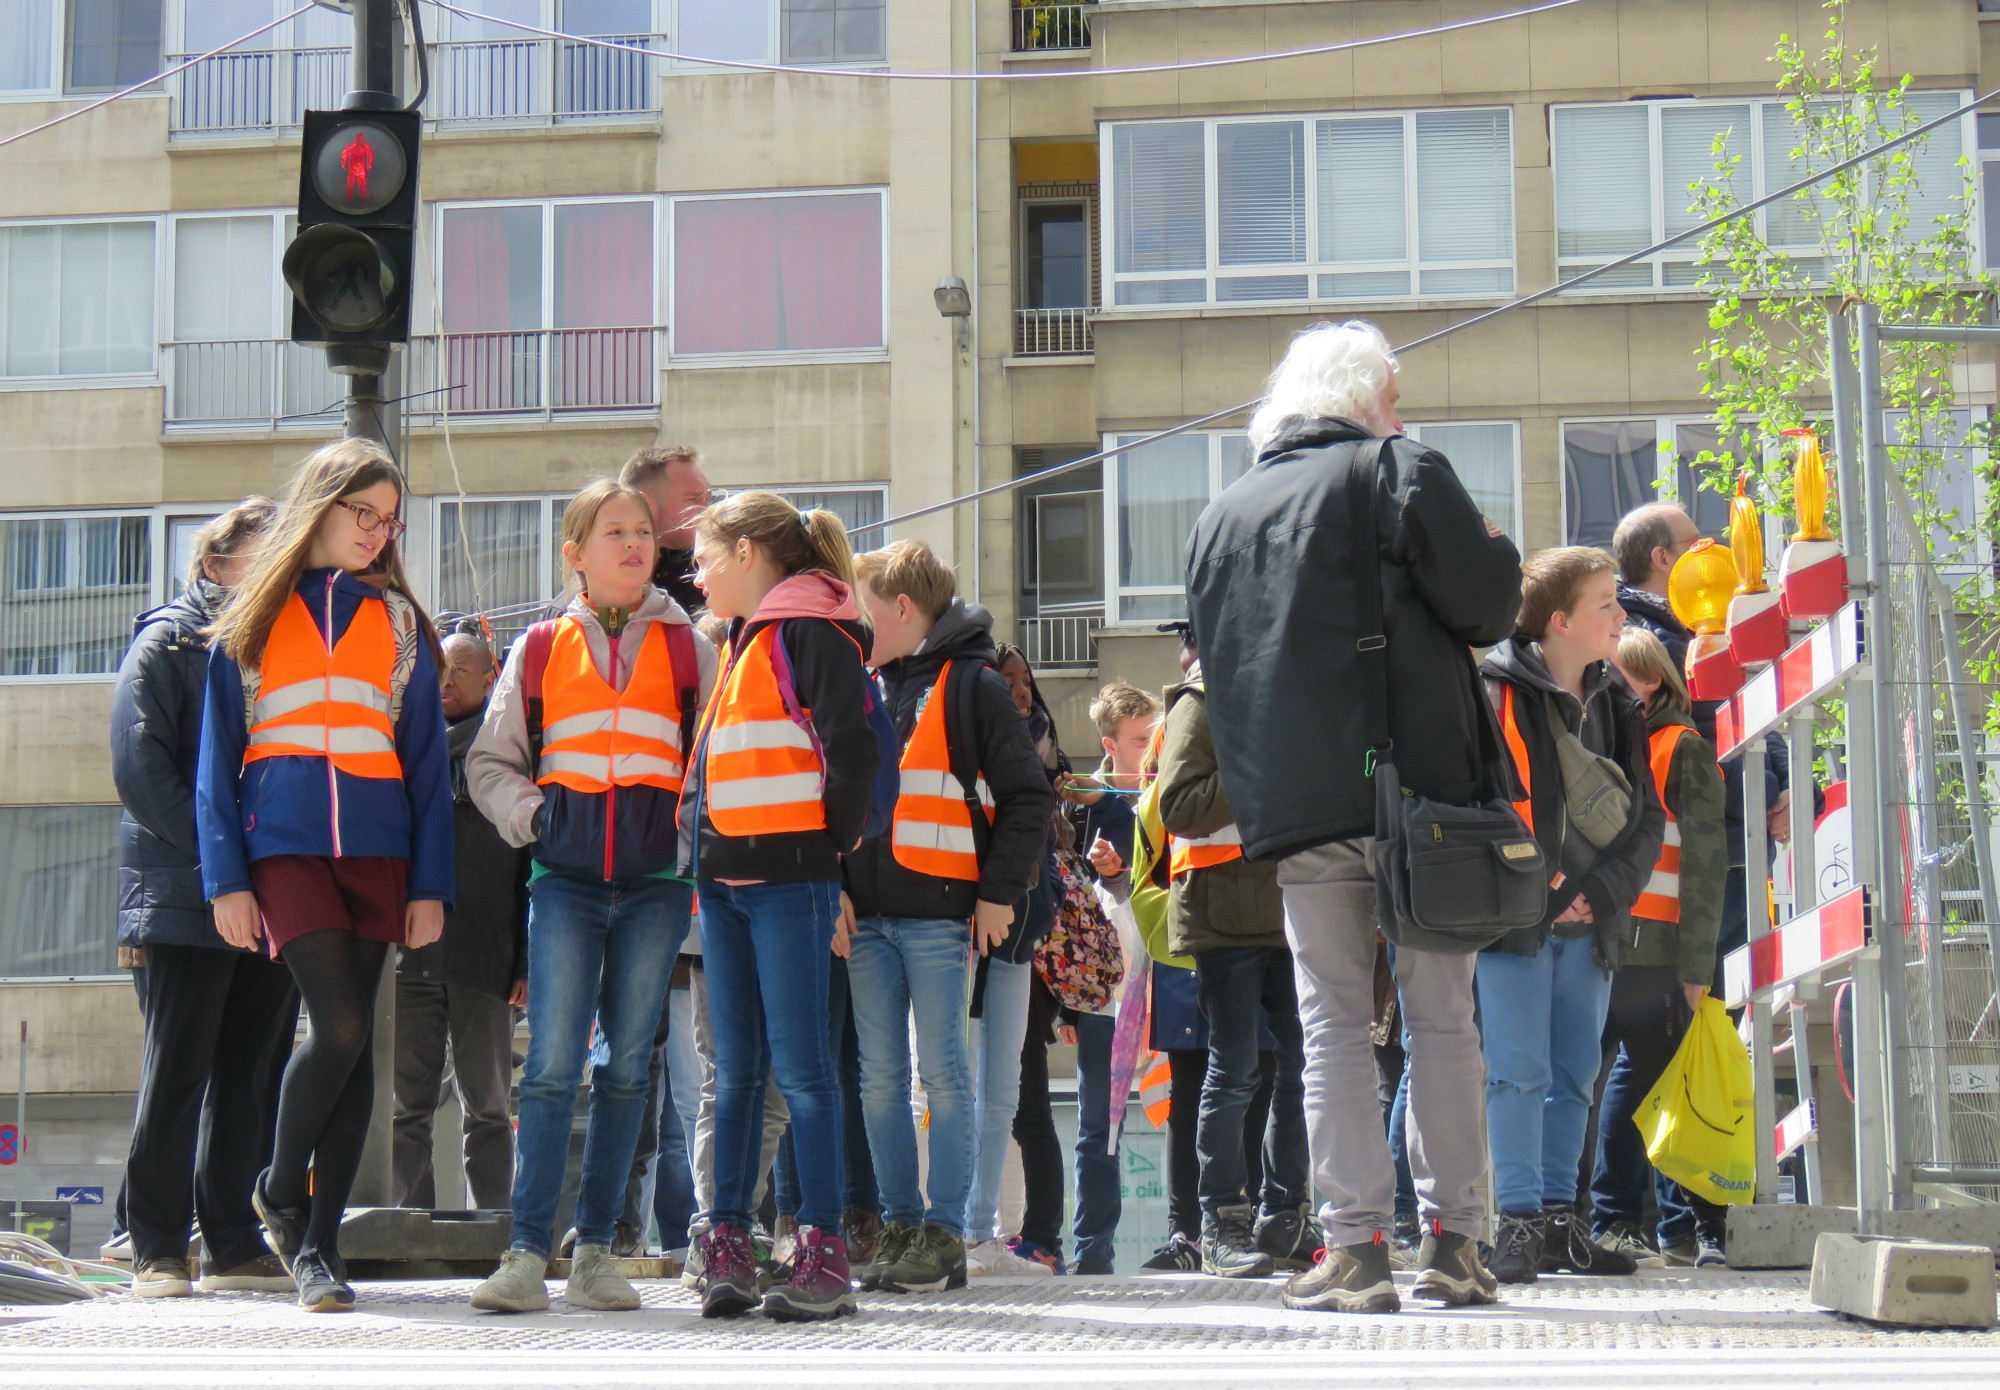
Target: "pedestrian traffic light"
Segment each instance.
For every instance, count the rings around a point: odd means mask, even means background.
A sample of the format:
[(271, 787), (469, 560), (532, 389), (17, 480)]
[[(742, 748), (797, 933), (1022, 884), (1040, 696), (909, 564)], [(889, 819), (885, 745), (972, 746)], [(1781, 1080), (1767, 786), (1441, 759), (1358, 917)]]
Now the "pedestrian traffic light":
[(397, 110), (346, 110), (305, 112), (297, 233), (284, 254), (281, 271), (294, 296), (291, 340), (330, 347), (342, 344), (386, 344), (408, 341), (414, 257), (420, 117), (416, 112)]

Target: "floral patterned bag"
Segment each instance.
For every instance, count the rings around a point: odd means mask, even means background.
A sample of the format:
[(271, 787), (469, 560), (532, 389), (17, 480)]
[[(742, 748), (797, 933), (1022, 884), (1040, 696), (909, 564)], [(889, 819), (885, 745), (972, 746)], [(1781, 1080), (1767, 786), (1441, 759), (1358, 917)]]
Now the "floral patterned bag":
[(1074, 848), (1056, 850), (1055, 857), (1061, 880), (1054, 927), (1035, 952), (1034, 963), (1037, 974), (1062, 1006), (1081, 1012), (1100, 1012), (1108, 1007), (1127, 970), (1118, 933), (1099, 903), (1091, 875)]

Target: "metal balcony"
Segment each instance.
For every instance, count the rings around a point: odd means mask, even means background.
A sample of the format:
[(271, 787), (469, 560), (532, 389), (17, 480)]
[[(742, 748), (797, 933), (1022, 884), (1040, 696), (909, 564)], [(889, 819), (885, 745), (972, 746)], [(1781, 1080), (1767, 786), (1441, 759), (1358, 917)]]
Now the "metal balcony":
[(1093, 606), (1087, 611), (1049, 613), (1020, 619), (1022, 647), (1032, 667), (1040, 673), (1091, 670), (1097, 666), (1097, 637), (1104, 624), (1102, 606)]
[(1092, 46), (1087, 12), (1092, 6), (1088, 3), (1018, 3), (1013, 12), (1013, 50), (1021, 53), (1087, 50)]
[(1090, 311), (1086, 306), (1043, 309), (1017, 309), (1015, 351), (1017, 356), (1065, 356), (1088, 355), (1093, 352), (1091, 327), (1088, 317)]

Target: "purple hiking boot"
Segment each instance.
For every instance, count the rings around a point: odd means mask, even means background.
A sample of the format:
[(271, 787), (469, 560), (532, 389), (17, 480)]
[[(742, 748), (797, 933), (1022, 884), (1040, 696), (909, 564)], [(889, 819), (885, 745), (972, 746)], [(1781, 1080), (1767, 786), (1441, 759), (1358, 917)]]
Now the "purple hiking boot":
[(791, 1261), (781, 1271), (782, 1281), (765, 1294), (762, 1306), (766, 1317), (784, 1321), (804, 1321), (832, 1319), (857, 1313), (857, 1304), (852, 1284), (845, 1240), (815, 1227), (800, 1228)]

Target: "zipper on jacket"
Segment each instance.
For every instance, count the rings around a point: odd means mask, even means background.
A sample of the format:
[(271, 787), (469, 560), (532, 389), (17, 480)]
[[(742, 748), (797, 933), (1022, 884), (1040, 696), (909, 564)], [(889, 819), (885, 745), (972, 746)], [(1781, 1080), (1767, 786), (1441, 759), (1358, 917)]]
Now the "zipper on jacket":
[(607, 631), (609, 682), (613, 691), (613, 704), (611, 734), (607, 750), (607, 784), (605, 816), (603, 875), (606, 882), (612, 881), (614, 865), (615, 809), (616, 790), (615, 771), (616, 743), (618, 732), (619, 702), (620, 689), (617, 684), (617, 678), (620, 639)]
[(335, 859), (343, 857), (341, 837), (337, 773), (333, 758), (330, 712), (333, 701), (332, 678), (332, 664), (335, 646), (333, 631), (333, 599), (338, 569), (330, 571), (326, 585), (324, 614), (326, 647), (329, 660), (325, 681), (325, 696), (328, 712), (322, 723), (329, 792), (332, 829), (332, 852)]

